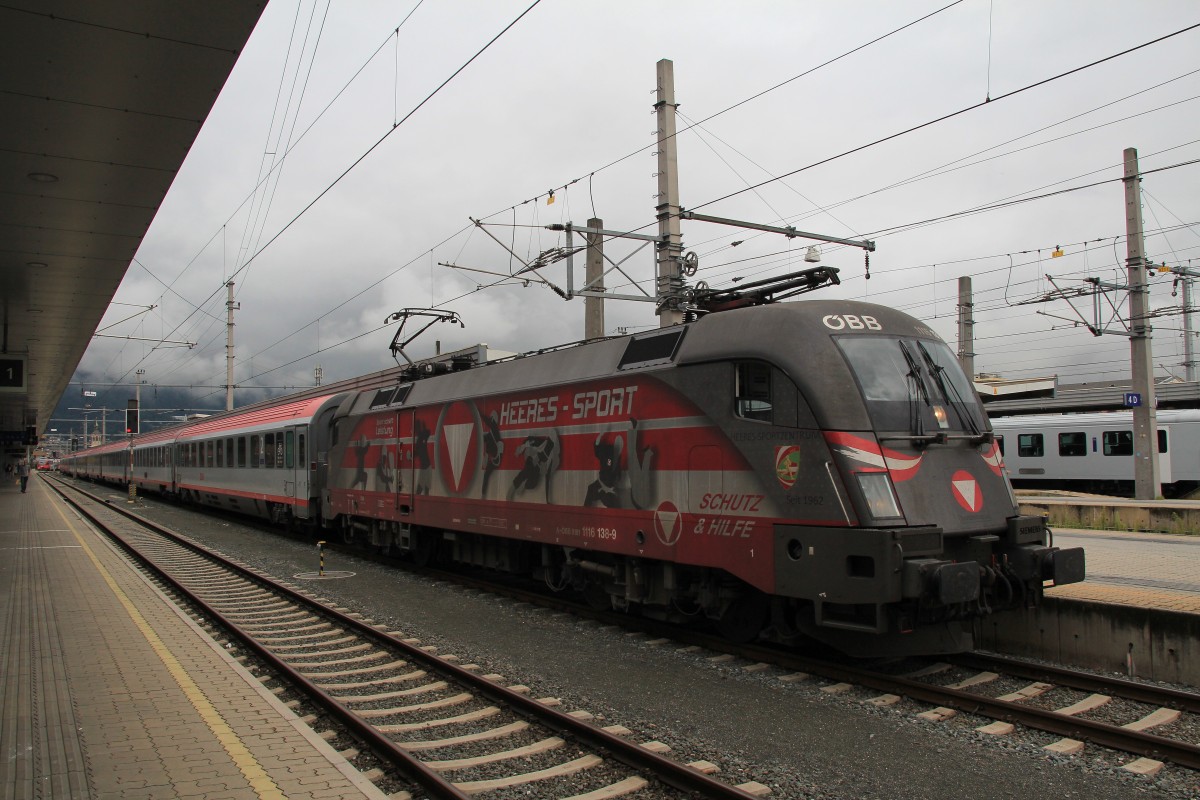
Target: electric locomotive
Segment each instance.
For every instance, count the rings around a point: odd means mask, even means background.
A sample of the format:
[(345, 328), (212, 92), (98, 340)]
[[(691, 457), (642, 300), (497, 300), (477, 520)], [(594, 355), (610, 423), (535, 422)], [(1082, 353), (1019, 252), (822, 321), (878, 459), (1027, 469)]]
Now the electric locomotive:
[(1084, 579), (1083, 551), (1051, 547), (1043, 518), (1019, 515), (993, 433), (972, 386), (944, 341), (920, 321), (890, 308), (860, 302), (811, 300), (730, 309), (671, 327), (483, 365), (417, 364), (394, 384), (345, 394), (330, 417), (310, 480), (314, 517), (346, 538), (427, 561), (446, 560), (528, 575), (554, 589), (578, 591), (597, 605), (669, 619), (707, 618), (731, 638), (817, 639), (855, 655), (955, 652), (971, 648), (973, 622), (991, 612), (1036, 604), (1046, 583), (1065, 584)]

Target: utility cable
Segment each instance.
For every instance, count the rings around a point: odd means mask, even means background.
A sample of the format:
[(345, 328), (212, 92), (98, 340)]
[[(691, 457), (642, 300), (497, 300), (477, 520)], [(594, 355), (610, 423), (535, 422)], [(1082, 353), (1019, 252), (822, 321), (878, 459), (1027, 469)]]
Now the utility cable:
[[(229, 281), (249, 267), (251, 263), (286, 232), (293, 225), (369, 155), (471, 64), (542, 1), (535, 0), (531, 4), (414, 107), (407, 114), (372, 145), (299, 212), (265, 244), (228, 277)], [(225, 286), (226, 280), (201, 305), (207, 305)], [(177, 326), (176, 331), (197, 312), (193, 312)], [(121, 379), (130, 374), (128, 369)]]
[[(956, 0), (947, 5), (855, 47), (725, 108), (701, 119), (698, 124), (702, 124), (762, 97), (784, 86), (882, 41), (960, 4), (964, 0)], [(591, 181), (595, 174), (608, 169), (646, 151), (652, 147), (658, 147), (661, 142), (657, 142), (637, 148), (633, 151), (587, 173), (568, 181), (561, 186), (550, 191), (554, 192), (565, 189), (586, 177)], [(480, 219), (487, 220), (518, 206), (538, 201), (548, 193), (543, 193), (484, 216)], [(690, 129), (690, 126), (676, 132), (676, 137)]]
[(1186, 27), (1119, 52), (1010, 91), (989, 100), (981, 101), (958, 110), (894, 133), (783, 174), (692, 207), (688, 210), (695, 210), (713, 205), (752, 190), (800, 173), (931, 126), (1045, 85), (1085, 70), (1130, 54), (1193, 30), (1200, 28), (1200, 22)]

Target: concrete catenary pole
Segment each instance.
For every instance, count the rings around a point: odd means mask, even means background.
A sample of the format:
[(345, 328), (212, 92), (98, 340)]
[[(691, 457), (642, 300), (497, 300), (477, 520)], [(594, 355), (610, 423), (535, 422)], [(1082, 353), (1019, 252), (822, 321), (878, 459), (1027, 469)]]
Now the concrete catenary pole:
[(1149, 324), (1149, 291), (1144, 254), (1142, 217), (1137, 152), (1134, 147), (1124, 150), (1124, 176), (1127, 225), (1127, 266), (1130, 297), (1130, 336), (1133, 392), (1140, 395), (1140, 403), (1133, 408), (1134, 432), (1134, 471), (1136, 500), (1156, 499), (1160, 492), (1160, 473), (1157, 455), (1156, 399), (1153, 368), (1151, 334), (1152, 328)]
[(234, 408), (233, 393), (234, 383), (233, 379), (234, 363), (234, 311), (241, 306), (234, 302), (234, 282), (230, 280), (227, 284), (227, 333), (226, 358), (227, 362), (226, 377), (226, 410), (230, 412)]
[[(598, 233), (588, 233), (587, 238), (586, 265), (585, 270), (585, 285), (592, 291), (600, 292), (604, 291), (603, 272), (603, 236)], [(586, 296), (584, 301), (585, 311), (585, 340), (601, 338), (605, 335), (604, 302), (603, 297)], [(592, 218), (587, 221), (588, 228), (597, 231), (603, 229), (603, 219)]]
[(973, 302), (972, 281), (969, 276), (960, 276), (958, 283), (959, 292), (958, 311), (958, 358), (961, 366), (968, 379), (974, 380), (975, 376), (973, 329), (974, 324), (973, 315)]
[[(656, 259), (657, 273), (656, 295), (660, 304), (659, 316), (661, 328), (683, 322), (683, 312), (676, 306), (682, 290), (681, 256), (682, 242), (679, 214), (678, 166), (676, 132), (676, 108), (673, 75), (673, 61), (664, 58), (657, 63), (657, 101), (655, 105), (657, 123), (658, 165), (658, 190), (656, 210), (661, 241), (657, 245)], [(672, 298), (664, 303), (664, 298)]]
[(1192, 322), (1193, 307), (1192, 278), (1186, 275), (1182, 278), (1183, 292), (1183, 323), (1185, 379), (1189, 382), (1196, 382), (1196, 363), (1194, 351), (1194, 336)]

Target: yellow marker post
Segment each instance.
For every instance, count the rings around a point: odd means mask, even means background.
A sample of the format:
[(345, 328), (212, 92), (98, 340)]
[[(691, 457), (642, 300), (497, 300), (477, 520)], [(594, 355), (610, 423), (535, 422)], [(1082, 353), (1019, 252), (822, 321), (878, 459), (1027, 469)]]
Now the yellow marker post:
[(319, 577), (323, 577), (324, 573), (324, 563), (323, 546), (326, 542), (322, 540), (317, 542), (319, 553)]

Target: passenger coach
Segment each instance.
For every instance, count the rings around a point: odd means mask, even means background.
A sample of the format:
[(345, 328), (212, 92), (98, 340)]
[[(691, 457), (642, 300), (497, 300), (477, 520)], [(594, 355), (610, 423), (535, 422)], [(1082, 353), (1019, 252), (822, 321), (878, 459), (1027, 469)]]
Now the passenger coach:
[[(1132, 496), (1135, 481), (1133, 411), (1092, 413), (1018, 416), (997, 418), (991, 421), (1002, 447), (1010, 479), (1015, 487), (1037, 489), (1062, 489)], [(1166, 497), (1179, 497), (1200, 488), (1200, 409), (1158, 410), (1156, 450), (1162, 494)]]

